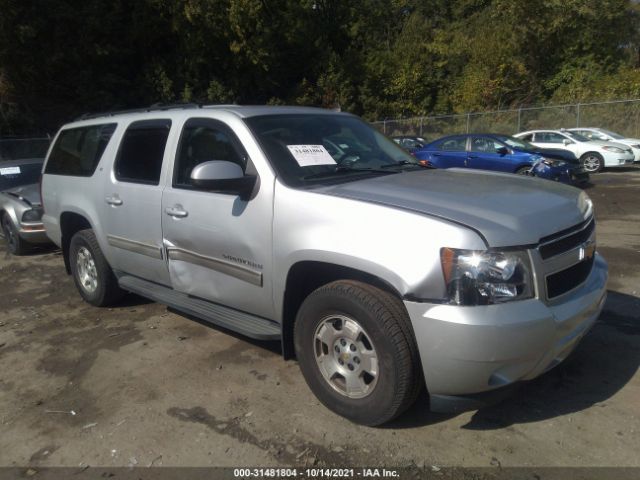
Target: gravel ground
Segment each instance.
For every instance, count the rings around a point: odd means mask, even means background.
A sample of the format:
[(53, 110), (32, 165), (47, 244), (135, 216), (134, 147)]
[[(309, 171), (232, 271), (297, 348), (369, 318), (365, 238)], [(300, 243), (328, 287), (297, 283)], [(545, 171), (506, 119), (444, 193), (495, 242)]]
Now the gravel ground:
[(187, 466), (388, 465), (493, 467), (522, 466), (640, 466), (640, 376), (637, 371), (640, 360), (640, 168), (596, 174), (589, 192), (597, 208), (599, 250), (610, 263), (609, 297), (601, 318), (573, 355), (561, 366), (525, 386), (501, 404), (478, 411), (454, 415), (431, 414), (425, 408), (425, 398), (393, 424), (375, 429), (353, 425), (322, 407), (308, 389), (294, 361), (282, 361), (278, 345), (254, 342), (203, 324), (133, 295), (117, 308), (97, 309), (82, 302), (69, 276), (65, 275), (61, 253), (49, 250), (18, 258), (0, 253), (0, 466)]

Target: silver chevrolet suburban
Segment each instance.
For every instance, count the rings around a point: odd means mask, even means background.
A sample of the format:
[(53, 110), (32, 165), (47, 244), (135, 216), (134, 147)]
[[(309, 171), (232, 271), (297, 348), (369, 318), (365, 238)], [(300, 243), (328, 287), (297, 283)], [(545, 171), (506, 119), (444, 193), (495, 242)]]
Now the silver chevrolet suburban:
[(257, 339), (280, 340), (285, 358), (296, 357), (309, 387), (325, 406), (357, 423), (377, 426), (406, 411), (426, 385), (431, 410), (470, 409), (482, 405), (483, 392), (497, 392), (551, 369), (568, 356), (597, 319), (606, 297), (607, 264), (595, 249), (595, 224), (591, 199), (578, 189), (534, 178), (472, 170), (427, 168), (354, 115), (301, 107), (177, 106), (87, 117), (62, 127), (49, 150), (42, 177), (43, 221), (50, 239), (62, 248), (66, 266), (84, 300), (96, 306), (112, 305), (128, 290), (219, 326)]

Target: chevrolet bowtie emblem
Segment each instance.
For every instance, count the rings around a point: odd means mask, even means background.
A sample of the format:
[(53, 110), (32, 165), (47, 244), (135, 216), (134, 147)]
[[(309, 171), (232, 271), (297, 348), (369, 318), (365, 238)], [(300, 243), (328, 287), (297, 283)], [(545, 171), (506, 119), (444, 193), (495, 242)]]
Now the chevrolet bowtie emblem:
[(588, 240), (582, 244), (579, 250), (579, 262), (586, 258), (588, 259), (592, 258), (595, 253), (596, 248), (596, 244), (594, 240)]

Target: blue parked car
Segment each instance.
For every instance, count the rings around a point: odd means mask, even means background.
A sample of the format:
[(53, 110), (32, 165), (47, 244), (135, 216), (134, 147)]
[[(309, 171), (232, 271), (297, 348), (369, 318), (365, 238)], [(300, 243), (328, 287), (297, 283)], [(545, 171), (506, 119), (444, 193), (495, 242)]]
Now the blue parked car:
[(415, 157), (423, 163), (438, 168), (472, 168), (536, 176), (569, 184), (584, 183), (589, 179), (588, 173), (583, 170), (578, 159), (571, 152), (559, 150), (541, 149), (527, 142), (507, 135), (493, 134), (463, 134), (444, 137), (431, 143), (414, 153)]

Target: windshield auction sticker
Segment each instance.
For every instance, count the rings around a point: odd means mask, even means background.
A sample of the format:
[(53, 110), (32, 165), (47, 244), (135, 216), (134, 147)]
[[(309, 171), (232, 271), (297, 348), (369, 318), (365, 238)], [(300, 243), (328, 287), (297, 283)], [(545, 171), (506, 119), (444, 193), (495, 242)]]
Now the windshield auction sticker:
[(302, 167), (320, 165), (336, 165), (335, 161), (324, 147), (323, 145), (286, 145), (301, 168)]
[(18, 166), (14, 167), (10, 167), (0, 168), (0, 175), (11, 175), (20, 174), (21, 172), (20, 168), (21, 167)]

